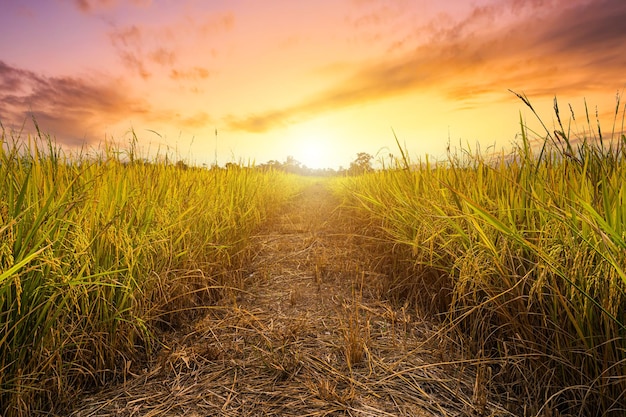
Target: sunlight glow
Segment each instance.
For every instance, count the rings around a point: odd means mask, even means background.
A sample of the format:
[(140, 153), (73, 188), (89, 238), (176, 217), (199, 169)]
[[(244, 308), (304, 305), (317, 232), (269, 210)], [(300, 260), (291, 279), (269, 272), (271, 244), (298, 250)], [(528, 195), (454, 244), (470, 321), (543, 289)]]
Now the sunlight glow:
[(324, 168), (325, 153), (325, 149), (318, 143), (314, 141), (309, 141), (301, 144), (301, 154), (299, 158), (297, 158), (302, 164), (307, 166), (307, 167), (316, 169), (319, 168)]
[(293, 157), (308, 168), (317, 169), (327, 168), (331, 167), (333, 159), (334, 159), (332, 141), (328, 133), (324, 133), (323, 129), (308, 127), (307, 129), (300, 125), (300, 129), (294, 130), (292, 138), (294, 146)]

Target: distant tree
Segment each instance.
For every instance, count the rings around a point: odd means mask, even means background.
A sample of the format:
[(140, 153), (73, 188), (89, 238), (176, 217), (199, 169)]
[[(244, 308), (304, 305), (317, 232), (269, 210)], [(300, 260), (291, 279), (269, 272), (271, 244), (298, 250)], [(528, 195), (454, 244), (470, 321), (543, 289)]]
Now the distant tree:
[(266, 165), (273, 168), (280, 168), (282, 164), (278, 161), (276, 160), (271, 160), (267, 162)]
[(363, 152), (357, 153), (357, 157), (354, 161), (350, 163), (350, 166), (348, 170), (348, 174), (353, 175), (358, 175), (369, 172), (373, 171), (372, 162), (373, 156), (367, 153)]
[(296, 174), (300, 174), (302, 170), (302, 167), (300, 162), (296, 160), (293, 156), (289, 155), (286, 160), (283, 164), (283, 169), (287, 172)]

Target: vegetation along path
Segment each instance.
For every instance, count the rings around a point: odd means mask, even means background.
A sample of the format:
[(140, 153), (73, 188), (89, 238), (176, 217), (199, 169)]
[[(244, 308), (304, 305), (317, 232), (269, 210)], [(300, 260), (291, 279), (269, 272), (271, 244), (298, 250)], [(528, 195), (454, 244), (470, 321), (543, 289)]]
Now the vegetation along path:
[(369, 250), (369, 241), (359, 234), (359, 225), (321, 181), (308, 187), (271, 220), (251, 243), (253, 252), (246, 291), (234, 292), (184, 333), (168, 341), (158, 360), (134, 378), (82, 400), (71, 415), (78, 416), (236, 416), (269, 415), (300, 416), (347, 415), (352, 416), (509, 415), (501, 404), (487, 394), (487, 370), (455, 353), (463, 350), (431, 321), (402, 306), (396, 306), (385, 300)]

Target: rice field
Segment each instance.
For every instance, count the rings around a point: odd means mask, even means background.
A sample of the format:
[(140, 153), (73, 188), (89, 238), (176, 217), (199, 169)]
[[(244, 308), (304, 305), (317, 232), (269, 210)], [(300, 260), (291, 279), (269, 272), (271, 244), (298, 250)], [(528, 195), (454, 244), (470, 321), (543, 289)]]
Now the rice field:
[(240, 166), (229, 169), (197, 169), (165, 162), (145, 162), (132, 149), (125, 151), (109, 147), (104, 152), (92, 155), (67, 155), (47, 137), (9, 137), (3, 130), (0, 145), (0, 409), (5, 416), (24, 415), (72, 400), (82, 389), (120, 380), (136, 370), (159, 346), (159, 334), (197, 316), (201, 310), (229, 291), (236, 291), (242, 287), (242, 273), (238, 273), (246, 257), (247, 238), (267, 215), (300, 187), (289, 175), (273, 171), (264, 172)]
[[(429, 160), (411, 162), (402, 149), (403, 158), (395, 168), (343, 180), (341, 184), (347, 203), (365, 212), (380, 231), (379, 238), (390, 243), (391, 260), (386, 260), (387, 296), (414, 305), (448, 323), (450, 332), (457, 332), (472, 356), (484, 359), (490, 366), (494, 382), (500, 385), (501, 395), (526, 397), (531, 415), (624, 415), (626, 401), (626, 135), (613, 131), (612, 137), (604, 137), (599, 125), (588, 122), (584, 133), (574, 134), (561, 120), (555, 98), (556, 131), (546, 131), (542, 139), (536, 142), (520, 119), (522, 138), (513, 153), (483, 154), (466, 149), (450, 154), (447, 161), (432, 164)], [(617, 102), (616, 125), (624, 119)], [(518, 96), (534, 111), (525, 96)]]
[[(588, 119), (582, 134), (563, 123), (555, 100), (556, 129), (534, 134), (520, 119), (521, 141), (510, 153), (486, 154), (465, 149), (450, 153), (447, 161), (411, 160), (400, 146), (401, 158), (385, 170), (323, 180), (343, 200), (344, 212), (366, 222), (358, 237), (378, 248), (368, 261), (380, 270), (371, 276), (382, 300), (438, 321), (459, 350), (475, 367), (476, 384), (490, 389), (490, 396), (528, 404), (520, 415), (623, 415), (626, 411), (626, 138), (622, 125), (608, 135)], [(127, 381), (162, 348), (161, 335), (200, 318), (221, 299), (243, 291), (252, 235), (280, 208), (307, 185), (307, 179), (275, 170), (232, 165), (227, 169), (203, 169), (140, 158), (134, 149), (122, 150), (110, 147), (99, 153), (67, 155), (47, 137), (9, 137), (3, 130), (0, 145), (0, 408), (6, 416), (22, 416), (66, 404), (87, 389)], [(624, 117), (617, 102), (614, 127)], [(531, 102), (519, 96), (533, 112)]]

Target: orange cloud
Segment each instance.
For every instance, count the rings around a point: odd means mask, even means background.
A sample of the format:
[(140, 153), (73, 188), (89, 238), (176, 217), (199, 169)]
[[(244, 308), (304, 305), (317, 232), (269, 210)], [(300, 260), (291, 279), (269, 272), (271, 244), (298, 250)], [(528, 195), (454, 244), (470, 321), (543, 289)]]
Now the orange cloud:
[(239, 118), (231, 115), (226, 117), (225, 121), (229, 129), (249, 132), (254, 133), (261, 133), (266, 132), (277, 127), (283, 126), (290, 122), (294, 121), (294, 117), (298, 116), (303, 110), (296, 107), (292, 107), (284, 110), (271, 111), (258, 115), (253, 115), (243, 118)]
[[(234, 26), (235, 22), (235, 18), (233, 13), (225, 13), (220, 15), (215, 16), (211, 15), (203, 17), (202, 22), (198, 24), (199, 30), (201, 34), (205, 36), (210, 35), (217, 33), (226, 32), (232, 30)], [(194, 18), (191, 20), (195, 22)]]
[(170, 73), (170, 78), (176, 80), (197, 80), (206, 79), (210, 77), (211, 73), (208, 69), (200, 67), (194, 67), (187, 70), (182, 70), (172, 69)]
[(214, 120), (211, 116), (204, 112), (199, 112), (191, 116), (183, 116), (179, 114), (176, 114), (176, 125), (189, 128), (201, 128), (210, 125), (214, 124)]
[[(318, 95), (306, 99), (292, 106), (243, 117), (228, 116), (226, 121), (230, 128), (252, 132), (261, 132), (326, 111), (415, 91), (436, 91), (450, 99), (471, 100), (480, 105), (480, 98), (489, 94), (509, 98), (508, 88), (536, 96), (552, 96), (556, 94), (579, 94), (590, 89), (609, 91), (623, 87), (626, 55), (621, 52), (626, 41), (626, 3), (621, 0), (610, 0), (569, 2), (564, 0), (536, 0), (532, 1), (510, 0), (490, 6), (476, 7), (468, 17), (441, 29), (433, 35), (429, 43), (418, 45), (409, 52), (394, 59), (390, 58), (355, 70), (350, 76)], [(494, 30), (484, 29), (492, 22), (521, 13), (522, 17), (501, 25)]]
[(156, 49), (149, 53), (149, 58), (154, 62), (162, 66), (171, 66), (175, 64), (176, 58), (176, 54), (173, 50), (160, 47)]

